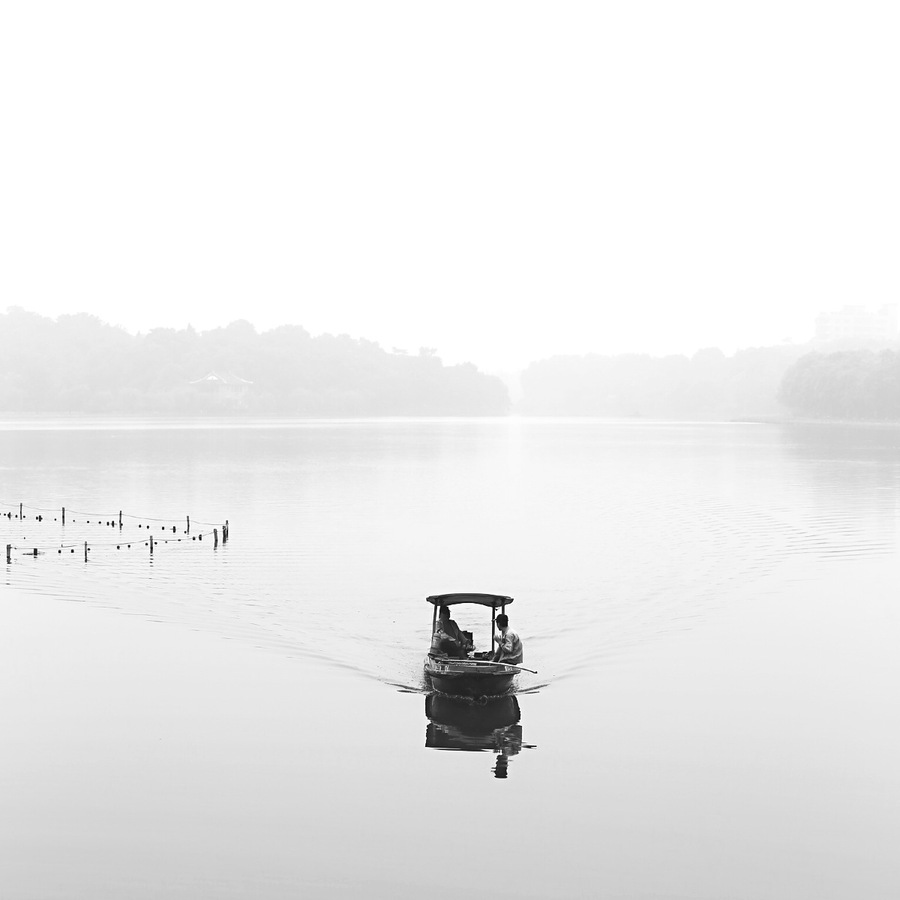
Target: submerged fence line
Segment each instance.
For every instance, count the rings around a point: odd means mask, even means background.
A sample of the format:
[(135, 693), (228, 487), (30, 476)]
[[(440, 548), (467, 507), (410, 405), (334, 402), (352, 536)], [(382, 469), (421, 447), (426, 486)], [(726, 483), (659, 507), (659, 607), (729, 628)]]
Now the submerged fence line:
[[(138, 528), (150, 533), (151, 525), (145, 523), (166, 523), (159, 526), (162, 532), (178, 533), (179, 523), (184, 525), (183, 537), (155, 537), (151, 532), (146, 539), (141, 534), (130, 540), (120, 538), (115, 541), (94, 541), (80, 537), (78, 541), (59, 541), (51, 543), (37, 542), (24, 537), (23, 542), (6, 543), (6, 563), (11, 564), (13, 552), (35, 557), (55, 551), (59, 555), (66, 551), (73, 555), (77, 550), (83, 550), (85, 563), (93, 549), (131, 549), (135, 546), (149, 547), (150, 555), (159, 544), (196, 542), (211, 537), (214, 550), (218, 547), (220, 535), (223, 545), (229, 540), (229, 520), (221, 524), (196, 521), (192, 523), (212, 529), (191, 534), (191, 516), (186, 516), (176, 519), (127, 514), (120, 510), (115, 513), (92, 513), (59, 507), (50, 508), (27, 505), (23, 503), (14, 504), (0, 500), (0, 517), (11, 521), (24, 522), (27, 518), (24, 510), (37, 514), (32, 517), (32, 521), (42, 525), (48, 519), (42, 514), (59, 513), (53, 520), (66, 529), (76, 525), (94, 525), (118, 528), (121, 535), (127, 518), (132, 525), (136, 520)], [(73, 519), (72, 515), (91, 518)]]

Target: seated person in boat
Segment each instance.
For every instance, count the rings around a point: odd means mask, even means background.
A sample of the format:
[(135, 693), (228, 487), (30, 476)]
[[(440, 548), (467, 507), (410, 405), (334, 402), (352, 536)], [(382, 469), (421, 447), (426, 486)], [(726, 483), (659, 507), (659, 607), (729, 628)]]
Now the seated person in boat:
[(466, 658), (467, 652), (472, 646), (465, 632), (460, 629), (455, 621), (451, 619), (448, 607), (442, 604), (439, 608), (438, 621), (432, 639), (431, 650), (435, 653), (442, 653), (453, 658)]
[(519, 665), (523, 662), (523, 649), (522, 642), (518, 635), (509, 625), (508, 615), (502, 613), (496, 616), (496, 621), (500, 634), (493, 637), (498, 646), (493, 656), (493, 661)]

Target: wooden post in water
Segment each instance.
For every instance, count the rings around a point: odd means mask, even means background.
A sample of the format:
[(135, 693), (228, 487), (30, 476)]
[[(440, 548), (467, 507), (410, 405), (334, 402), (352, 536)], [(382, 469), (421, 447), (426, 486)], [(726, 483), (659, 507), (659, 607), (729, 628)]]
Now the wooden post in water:
[(65, 507), (62, 507), (62, 524), (65, 525), (65, 516), (66, 512)]
[(19, 510), (19, 519), (22, 520), (23, 518), (23, 505), (20, 501)]
[(218, 546), (218, 529), (213, 529), (214, 541), (214, 548), (215, 550)]
[(88, 560), (88, 544), (86, 540), (84, 543), (84, 561), (87, 562)]
[(7, 543), (6, 548), (6, 558), (7, 564), (11, 564), (11, 555), (12, 545)]
[(186, 518), (186, 534), (190, 534), (190, 517), (189, 514)]
[(153, 554), (154, 546), (154, 539), (152, 535), (151, 533), (149, 545), (151, 555)]
[(122, 517), (122, 512), (120, 509), (118, 517), (118, 523), (120, 530), (123, 526)]
[(38, 555), (38, 550), (39, 549), (35, 548), (33, 550), (33, 555), (36, 559)]

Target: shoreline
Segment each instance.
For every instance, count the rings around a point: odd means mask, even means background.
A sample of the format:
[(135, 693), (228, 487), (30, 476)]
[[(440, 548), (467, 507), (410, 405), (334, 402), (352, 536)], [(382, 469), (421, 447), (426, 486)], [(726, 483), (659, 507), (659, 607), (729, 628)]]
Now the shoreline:
[(790, 425), (838, 425), (842, 426), (900, 428), (900, 420), (859, 419), (831, 418), (776, 416), (761, 416), (757, 417), (743, 417), (731, 420), (735, 425), (744, 423), (751, 424)]

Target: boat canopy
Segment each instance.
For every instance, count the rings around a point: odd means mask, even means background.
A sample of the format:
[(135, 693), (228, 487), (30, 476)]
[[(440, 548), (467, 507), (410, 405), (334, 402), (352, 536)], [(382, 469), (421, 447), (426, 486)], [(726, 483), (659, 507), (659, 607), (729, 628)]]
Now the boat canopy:
[(513, 598), (507, 596), (482, 593), (450, 593), (446, 594), (427, 596), (426, 601), (436, 606), (443, 605), (450, 606), (460, 604), (477, 604), (495, 609), (503, 607), (513, 602)]

